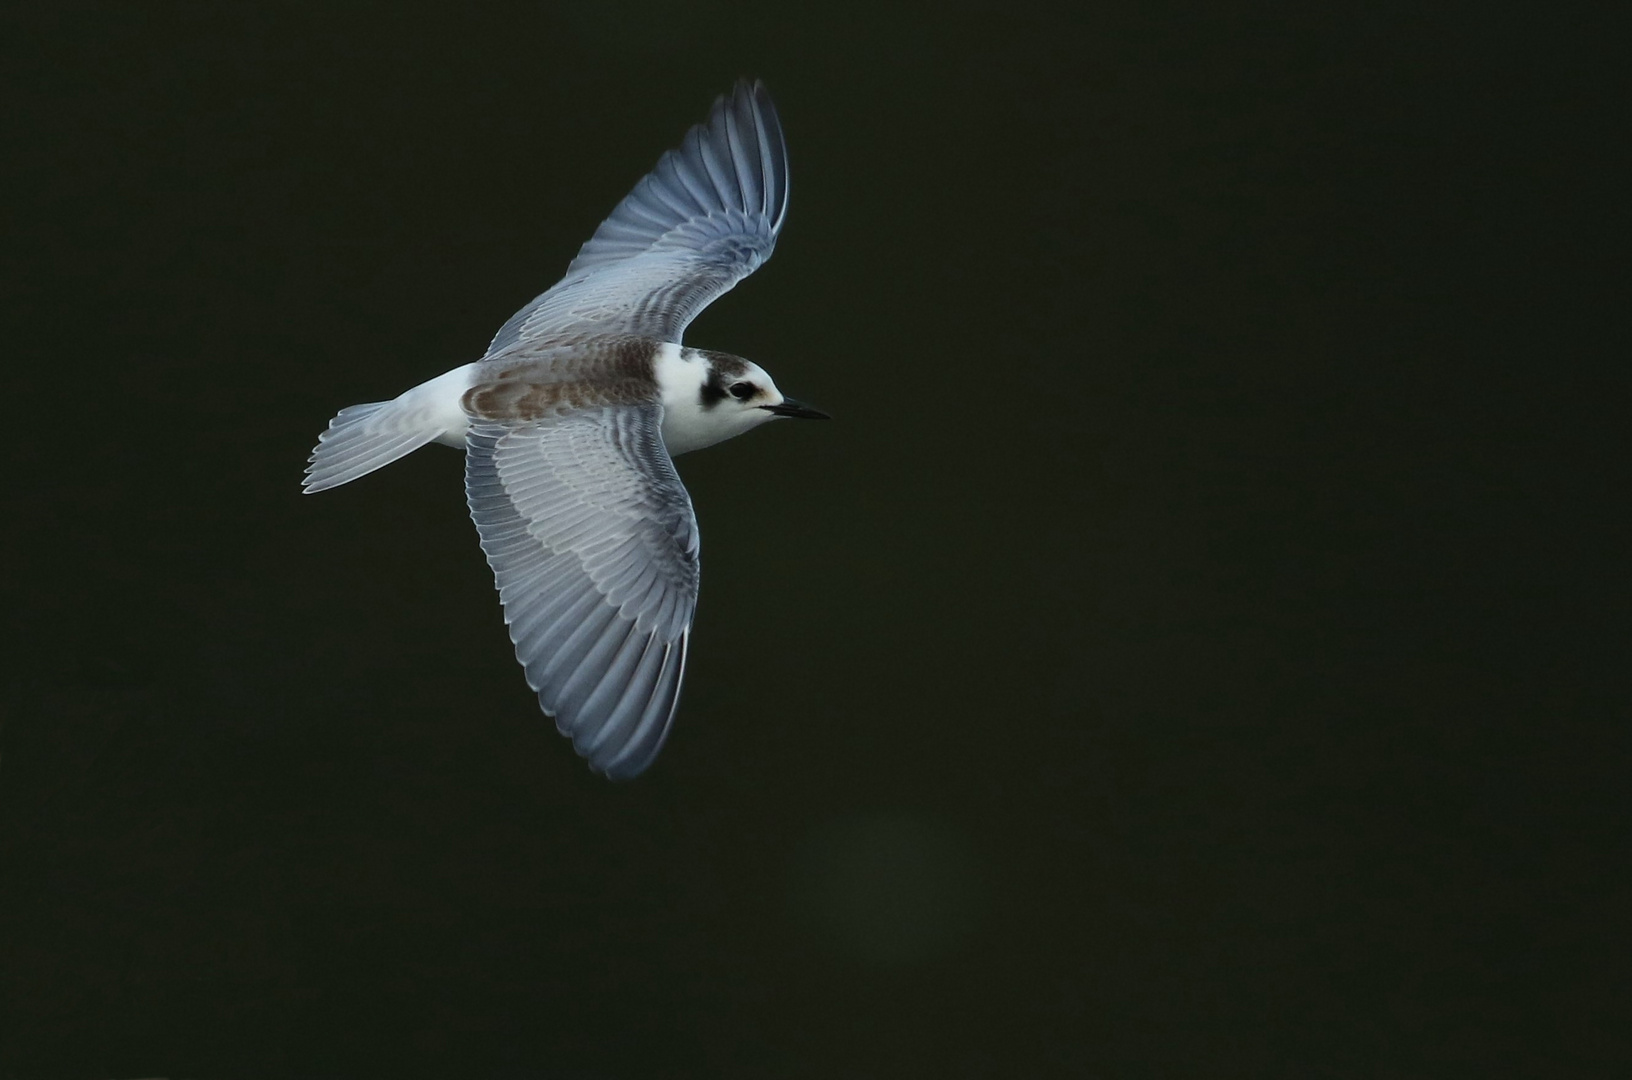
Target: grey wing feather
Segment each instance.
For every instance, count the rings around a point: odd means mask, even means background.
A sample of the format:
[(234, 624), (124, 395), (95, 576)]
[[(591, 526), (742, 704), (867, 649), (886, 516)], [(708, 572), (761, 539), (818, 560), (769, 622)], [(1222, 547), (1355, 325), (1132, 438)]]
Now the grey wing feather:
[(520, 427), (476, 423), (467, 436), (467, 497), (483, 549), (494, 572), (516, 653), (543, 708), (595, 770), (617, 780), (635, 776), (649, 766), (664, 742), (678, 702), (699, 579), (698, 536), (690, 500), (660, 439), (661, 406), (649, 405), (587, 410)]
[(520, 341), (590, 330), (631, 333), (678, 343), (687, 325), (704, 308), (769, 258), (785, 217), (789, 190), (786, 146), (776, 110), (762, 83), (741, 81), (729, 96), (717, 100), (708, 121), (691, 129), (678, 148), (668, 151), (603, 223), (580, 251), (561, 281), (511, 317), (491, 341), (486, 355), (493, 356)]

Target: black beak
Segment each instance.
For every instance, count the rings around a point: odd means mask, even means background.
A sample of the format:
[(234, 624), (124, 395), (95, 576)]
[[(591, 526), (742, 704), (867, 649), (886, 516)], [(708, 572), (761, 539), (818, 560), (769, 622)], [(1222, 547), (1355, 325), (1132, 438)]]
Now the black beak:
[(829, 415), (790, 398), (784, 398), (782, 403), (774, 405), (764, 405), (759, 407), (779, 417), (826, 420), (831, 419)]

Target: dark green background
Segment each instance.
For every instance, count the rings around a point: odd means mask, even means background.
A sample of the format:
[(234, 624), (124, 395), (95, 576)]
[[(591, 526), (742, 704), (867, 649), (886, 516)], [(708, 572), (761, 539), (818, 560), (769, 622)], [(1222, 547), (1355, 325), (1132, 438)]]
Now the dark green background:
[[(1044, 19), (993, 9), (709, 3), (348, 7), (73, 4), (2, 15), (5, 253), (4, 753), (0, 797), (0, 1077), (1369, 1077), (1614, 1075), (1628, 1067), (1626, 487), (1609, 477), (1625, 446), (1598, 418), (1625, 389), (1619, 240), (1626, 194), (1616, 35), (1573, 16), (1114, 3)], [(540, 716), (513, 660), (450, 451), (434, 447), (333, 494), (298, 495), (303, 458), (331, 414), (471, 361), (510, 312), (553, 281), (608, 209), (736, 76), (768, 80), (792, 144), (793, 204), (776, 260), (695, 324), (689, 342), (748, 355), (837, 420), (769, 429), (679, 462), (703, 524), (705, 585), (679, 724), (653, 771), (623, 787), (594, 779)]]

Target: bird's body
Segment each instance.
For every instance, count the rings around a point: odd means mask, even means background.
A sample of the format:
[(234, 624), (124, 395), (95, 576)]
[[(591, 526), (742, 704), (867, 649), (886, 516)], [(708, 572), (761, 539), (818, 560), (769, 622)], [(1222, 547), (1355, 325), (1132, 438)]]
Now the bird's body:
[(508, 320), (482, 358), (415, 387), (394, 400), (343, 409), (321, 438), (307, 470), (306, 492), (345, 484), (433, 441), (466, 449), (466, 497), (495, 577), (518, 656), (542, 706), (596, 770), (615, 778), (634, 776), (649, 766), (665, 739), (677, 705), (698, 585), (698, 537), (691, 504), (670, 457), (722, 441), (777, 417), (819, 418), (822, 414), (784, 397), (764, 370), (740, 357), (683, 346), (679, 339), (690, 318), (769, 257), (786, 210), (786, 152), (774, 109), (762, 85), (742, 83), (641, 182), (586, 244), (563, 280)]

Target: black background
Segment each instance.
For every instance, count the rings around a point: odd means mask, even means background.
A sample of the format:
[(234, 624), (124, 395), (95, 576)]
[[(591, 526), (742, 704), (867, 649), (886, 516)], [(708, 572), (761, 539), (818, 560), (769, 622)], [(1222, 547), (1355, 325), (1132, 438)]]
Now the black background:
[[(1614, 479), (1627, 350), (1609, 312), (1625, 302), (1618, 37), (1577, 15), (1116, 4), (1030, 21), (1019, 10), (705, 3), (344, 7), (67, 4), (4, 15), (6, 447), (4, 733), (0, 794), (0, 1077), (716, 1077), (1620, 1075), (1629, 1064), (1625, 486)], [(680, 722), (654, 770), (627, 786), (594, 779), (538, 713), (512, 656), (462, 497), (459, 455), (436, 447), (320, 498), (297, 493), (305, 453), (336, 408), (385, 397), (478, 355), (496, 326), (557, 275), (610, 206), (739, 74), (768, 80), (793, 152), (793, 208), (775, 261), (700, 318), (687, 342), (748, 355), (837, 420), (777, 427), (679, 461), (703, 524), (705, 584)]]

